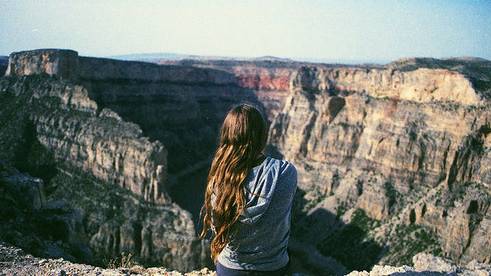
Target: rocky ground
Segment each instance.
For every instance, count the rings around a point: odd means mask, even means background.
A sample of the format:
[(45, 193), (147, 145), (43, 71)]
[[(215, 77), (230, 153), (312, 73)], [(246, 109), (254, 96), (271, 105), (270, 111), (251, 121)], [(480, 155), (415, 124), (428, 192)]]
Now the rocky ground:
[(67, 261), (62, 258), (56, 259), (46, 259), (34, 257), (32, 255), (26, 254), (20, 249), (0, 242), (0, 275), (88, 275), (110, 275), (114, 276), (119, 275), (167, 275), (171, 276), (186, 275), (194, 276), (205, 275), (217, 275), (214, 272), (206, 268), (200, 270), (187, 273), (182, 273), (175, 271), (157, 267), (147, 268), (137, 265), (127, 264), (128, 267), (121, 267), (110, 269), (106, 269), (84, 264), (78, 264)]
[[(166, 275), (170, 276), (187, 275), (191, 276), (210, 275), (216, 275), (215, 272), (206, 268), (186, 273), (181, 273), (177, 271), (156, 267), (146, 268), (128, 262), (114, 265), (119, 267), (105, 269), (89, 265), (72, 263), (61, 258), (57, 259), (49, 259), (37, 258), (25, 253), (20, 249), (0, 242), (0, 275), (116, 275)], [(370, 272), (366, 271), (353, 271), (347, 275), (351, 276), (400, 275), (469, 275), (484, 276), (491, 275), (491, 265), (482, 264), (474, 261), (464, 266), (455, 266), (448, 260), (428, 254), (420, 253), (413, 257), (414, 266), (403, 266), (399, 267), (375, 265)], [(297, 273), (292, 274), (299, 276), (309, 274)]]
[(354, 271), (348, 274), (350, 276), (387, 275), (462, 275), (486, 276), (491, 275), (491, 266), (473, 261), (464, 266), (455, 266), (448, 260), (428, 254), (421, 253), (416, 255), (412, 259), (414, 266), (403, 266), (399, 267), (389, 266), (375, 265), (370, 272), (364, 271)]

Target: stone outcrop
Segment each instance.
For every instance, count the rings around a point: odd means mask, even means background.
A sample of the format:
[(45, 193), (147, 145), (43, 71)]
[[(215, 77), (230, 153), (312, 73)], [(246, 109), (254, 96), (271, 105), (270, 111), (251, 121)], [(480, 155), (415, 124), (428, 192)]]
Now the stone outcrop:
[[(108, 109), (100, 109), (96, 103), (88, 97), (87, 90), (82, 86), (66, 81), (40, 75), (12, 76), (0, 80), (1, 122), (1, 158), (12, 164), (45, 179), (45, 194), (51, 206), (65, 206), (66, 210), (79, 210), (79, 221), (69, 228), (72, 232), (63, 232), (52, 242), (78, 240), (94, 256), (93, 263), (104, 264), (104, 260), (125, 252), (131, 252), (143, 264), (156, 263), (185, 272), (206, 264), (208, 258), (206, 250), (207, 246), (197, 239), (191, 215), (170, 200), (165, 186), (167, 182), (167, 159), (165, 147), (158, 141), (151, 141), (142, 135), (142, 131), (137, 125), (123, 121), (117, 114)], [(92, 262), (77, 255), (74, 260)], [(22, 248), (32, 250), (27, 242)]]
[(159, 267), (155, 267), (145, 268), (134, 263), (130, 258), (125, 262), (115, 263), (113, 268), (104, 268), (83, 264), (72, 263), (62, 258), (54, 259), (44, 259), (35, 257), (24, 252), (20, 249), (0, 242), (0, 273), (7, 276), (14, 275), (103, 275), (112, 276), (135, 275), (158, 275), (179, 276), (183, 275), (194, 276), (216, 275), (216, 273), (206, 268), (186, 273), (182, 273), (178, 271)]
[(309, 90), (323, 92), (336, 91), (345, 92), (364, 92), (370, 96), (376, 98), (381, 98), (386, 97), (397, 100), (402, 100), (422, 103), (445, 102), (451, 102), (464, 105), (476, 105), (480, 104), (483, 97), (479, 92), (475, 90), (470, 80), (461, 73), (444, 69), (437, 69), (419, 68), (412, 71), (402, 71), (395, 69), (338, 68), (302, 67), (292, 82), (293, 89)]
[(15, 244), (19, 247), (27, 249), (33, 254), (45, 257), (57, 258), (61, 257), (72, 261), (93, 262), (93, 257), (90, 250), (84, 242), (84, 230), (80, 212), (59, 201), (51, 201), (46, 199), (44, 181), (21, 172), (0, 160), (0, 221), (0, 240)]
[[(149, 194), (161, 189), (164, 182), (173, 187), (184, 174), (195, 173), (202, 174), (213, 152), (220, 123), (224, 115), (233, 104), (245, 101), (258, 104), (257, 97), (250, 91), (238, 86), (236, 78), (227, 72), (206, 68), (197, 68), (186, 66), (157, 65), (143, 62), (129, 62), (107, 59), (80, 57), (73, 51), (42, 49), (11, 54), (8, 75), (20, 76), (43, 73), (60, 78), (69, 75), (77, 90), (93, 103), (99, 105), (102, 118), (106, 107), (114, 111), (124, 120), (137, 123), (144, 135), (152, 140), (155, 148), (161, 147), (158, 141), (164, 144), (165, 148), (160, 149), (161, 153), (153, 153), (143, 145), (134, 146), (147, 153), (124, 156), (143, 160), (151, 154), (153, 159), (160, 160), (155, 164), (159, 167), (147, 176), (152, 175), (152, 180), (133, 175), (135, 181), (152, 182), (152, 188), (145, 192)], [(113, 162), (94, 167), (91, 162), (85, 162), (84, 167), (96, 170), (98, 175), (114, 170), (114, 176), (104, 176), (103, 180), (111, 180), (121, 174), (114, 166), (127, 167), (129, 162), (115, 161), (106, 156), (105, 160)], [(121, 155), (125, 149), (115, 149), (115, 145), (107, 145), (103, 143), (106, 152), (119, 151)], [(125, 178), (119, 181), (134, 191), (138, 188)], [(165, 162), (163, 156), (167, 153), (171, 162)], [(73, 63), (57, 62), (59, 60), (75, 60)], [(97, 160), (103, 162), (104, 157), (100, 155)], [(89, 153), (89, 159), (94, 159), (94, 154)], [(158, 192), (154, 197), (160, 197), (162, 193)], [(106, 139), (113, 141), (116, 136)], [(204, 164), (196, 168), (194, 164)], [(61, 74), (69, 70), (70, 74)], [(74, 138), (87, 139), (83, 136)], [(197, 181), (190, 181), (193, 185)]]
[(5, 76), (19, 76), (39, 74), (46, 74), (52, 76), (57, 76), (61, 78), (68, 79), (76, 78), (78, 66), (78, 55), (76, 51), (70, 50), (48, 49), (42, 49), (44, 50), (25, 51), (11, 54), (9, 58), (8, 67)]
[(350, 276), (365, 276), (372, 275), (374, 276), (389, 275), (443, 275), (441, 274), (450, 275), (476, 275), (486, 276), (491, 273), (491, 266), (476, 262), (471, 262), (463, 266), (455, 266), (448, 260), (430, 255), (430, 254), (421, 253), (413, 256), (413, 267), (407, 266), (398, 267), (390, 266), (383, 266), (377, 265), (373, 267), (371, 271), (354, 271), (348, 274)]
[(91, 173), (100, 180), (116, 184), (142, 197), (146, 200), (156, 202), (164, 202), (165, 195), (164, 191), (167, 153), (163, 145), (157, 141), (153, 142), (142, 136), (142, 131), (138, 126), (107, 115), (109, 111), (98, 112), (98, 105), (88, 97), (88, 91), (83, 87), (78, 85), (39, 78), (24, 77), (20, 79), (12, 78), (2, 80), (0, 85), (4, 97), (15, 96), (31, 105), (28, 116), (34, 126), (35, 137), (41, 144), (54, 153), (54, 157), (58, 160), (67, 162), (71, 165)]
[(281, 111), (285, 103), (285, 100), (289, 90), (291, 76), (293, 75), (296, 69), (287, 66), (281, 67), (261, 67), (254, 65), (248, 65), (244, 66), (239, 65), (230, 68), (229, 71), (237, 77), (239, 86), (253, 90), (267, 111), (268, 118), (271, 120)]

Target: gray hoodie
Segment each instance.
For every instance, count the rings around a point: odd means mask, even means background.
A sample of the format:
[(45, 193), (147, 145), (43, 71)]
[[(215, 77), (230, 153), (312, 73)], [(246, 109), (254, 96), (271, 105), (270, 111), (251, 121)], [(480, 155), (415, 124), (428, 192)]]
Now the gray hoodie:
[(261, 164), (253, 168), (246, 180), (245, 189), (246, 207), (238, 225), (236, 234), (232, 236), (231, 240), (218, 256), (218, 260), (223, 266), (233, 269), (269, 271), (281, 268), (287, 264), (289, 259), (287, 249), (290, 230), (292, 204), (297, 185), (297, 173), (295, 167), (287, 161), (273, 158), (268, 156)]

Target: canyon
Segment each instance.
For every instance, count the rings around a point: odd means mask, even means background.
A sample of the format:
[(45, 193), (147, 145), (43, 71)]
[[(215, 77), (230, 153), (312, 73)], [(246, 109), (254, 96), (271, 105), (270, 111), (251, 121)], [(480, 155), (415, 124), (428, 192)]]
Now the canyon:
[(292, 235), (289, 248), (295, 269), (306, 274), (343, 274), (353, 270), (369, 270), (375, 264), (410, 265), (414, 255), (424, 252), (447, 258), (462, 266), (473, 261), (490, 264), (491, 255), (491, 61), (473, 58), (438, 59), (424, 58), (403, 59), (384, 65), (354, 65), (320, 64), (281, 60), (153, 60), (146, 62), (84, 57), (71, 50), (42, 49), (12, 53), (0, 82), (0, 185), (2, 204), (0, 239), (41, 257), (62, 257), (71, 261), (102, 265), (124, 253), (130, 253), (144, 266), (161, 266), (185, 272), (211, 266), (208, 241), (198, 239), (199, 215), (206, 178), (221, 122), (229, 108), (246, 101), (262, 108), (270, 124), (268, 150), (270, 155), (289, 160), (296, 166), (299, 178), (292, 221)]

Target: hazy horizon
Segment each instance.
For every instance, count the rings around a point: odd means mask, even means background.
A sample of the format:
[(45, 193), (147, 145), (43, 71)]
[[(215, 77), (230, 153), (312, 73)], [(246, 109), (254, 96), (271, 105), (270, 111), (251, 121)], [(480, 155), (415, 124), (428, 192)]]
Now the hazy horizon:
[(6, 55), (16, 51), (44, 48), (60, 48), (77, 50), (80, 55), (106, 57), (126, 55), (164, 53), (188, 55), (251, 58), (266, 56), (312, 61), (343, 61), (383, 63), (406, 57), (426, 57), (443, 58), (469, 56), (491, 59), (491, 1), (311, 1), (307, 2), (293, 1), (251, 1), (235, 3), (228, 1), (143, 1), (133, 4), (128, 1), (9, 1), (0, 3), (6, 16), (0, 17), (0, 55)]

